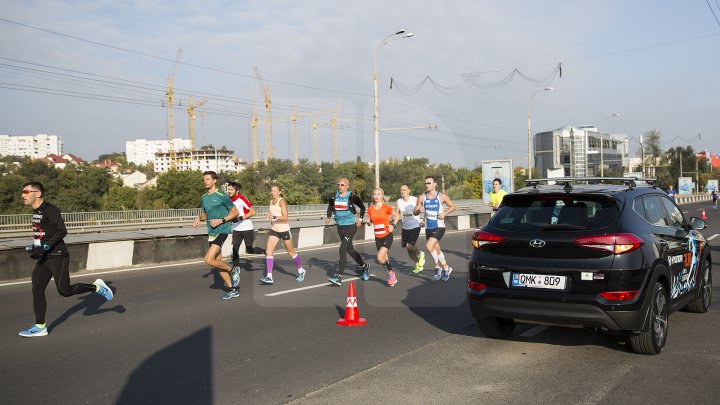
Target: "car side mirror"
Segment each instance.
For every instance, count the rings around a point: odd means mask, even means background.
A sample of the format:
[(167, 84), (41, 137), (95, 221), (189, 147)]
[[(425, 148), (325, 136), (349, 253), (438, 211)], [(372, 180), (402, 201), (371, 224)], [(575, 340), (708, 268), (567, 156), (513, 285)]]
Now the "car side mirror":
[(698, 230), (702, 230), (706, 228), (707, 227), (707, 223), (703, 220), (699, 218), (695, 217), (690, 217), (690, 222), (692, 229)]

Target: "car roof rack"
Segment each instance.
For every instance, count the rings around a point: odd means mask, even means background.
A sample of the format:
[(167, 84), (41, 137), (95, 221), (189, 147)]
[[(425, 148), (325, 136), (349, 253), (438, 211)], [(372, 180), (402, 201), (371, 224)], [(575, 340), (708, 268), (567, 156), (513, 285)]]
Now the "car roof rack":
[(657, 187), (657, 179), (645, 178), (639, 178), (635, 176), (629, 177), (569, 177), (551, 178), (529, 179), (525, 180), (526, 186), (535, 188), (536, 190), (541, 181), (546, 183), (553, 182), (557, 185), (564, 183), (563, 190), (568, 193), (573, 190), (572, 183), (582, 182), (586, 182), (590, 184), (594, 184), (610, 182), (622, 182), (622, 184), (632, 189), (636, 187), (638, 182), (643, 182), (653, 187)]

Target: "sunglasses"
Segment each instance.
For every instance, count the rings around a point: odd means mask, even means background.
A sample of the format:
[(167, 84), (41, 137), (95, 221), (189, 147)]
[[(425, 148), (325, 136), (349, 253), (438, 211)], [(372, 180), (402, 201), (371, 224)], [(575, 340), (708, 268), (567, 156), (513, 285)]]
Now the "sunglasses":
[(336, 184), (339, 186), (346, 186), (346, 184), (340, 183)]
[(425, 185), (431, 185), (434, 183), (429, 182), (425, 182)]
[(28, 194), (34, 192), (39, 192), (36, 190), (22, 190), (22, 194)]

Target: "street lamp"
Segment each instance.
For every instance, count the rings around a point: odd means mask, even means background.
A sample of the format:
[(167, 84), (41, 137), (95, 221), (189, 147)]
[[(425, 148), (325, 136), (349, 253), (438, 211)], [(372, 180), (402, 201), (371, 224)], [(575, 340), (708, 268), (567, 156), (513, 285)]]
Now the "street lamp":
[(613, 113), (603, 118), (601, 122), (600, 133), (600, 177), (604, 177), (604, 149), (603, 134), (602, 130), (604, 126), (604, 123), (607, 118), (616, 117), (618, 117), (622, 114), (618, 113)]
[(527, 119), (528, 127), (528, 179), (532, 179), (532, 152), (531, 129), (531, 114), (532, 100), (534, 96), (543, 91), (549, 91), (555, 89), (552, 87), (546, 87), (535, 92), (529, 96), (528, 111)]
[(382, 47), (388, 42), (394, 39), (403, 38), (408, 38), (414, 35), (411, 33), (407, 32), (403, 29), (392, 34), (383, 39), (377, 48), (374, 55), (374, 72), (373, 76), (374, 86), (374, 131), (375, 153), (375, 187), (380, 187), (380, 179), (379, 168), (380, 164), (379, 151), (379, 130), (378, 107), (378, 80), (377, 57)]

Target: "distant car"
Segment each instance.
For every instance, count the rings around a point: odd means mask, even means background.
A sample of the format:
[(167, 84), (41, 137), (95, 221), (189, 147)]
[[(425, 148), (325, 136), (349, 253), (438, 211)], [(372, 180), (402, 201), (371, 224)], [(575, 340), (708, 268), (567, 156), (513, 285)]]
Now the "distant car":
[[(626, 336), (633, 352), (646, 354), (659, 354), (665, 346), (668, 330), (668, 314), (685, 306), (690, 312), (706, 313), (710, 307), (712, 292), (711, 253), (706, 239), (698, 232), (707, 226), (703, 220), (692, 217), (688, 222), (674, 201), (652, 181), (643, 184), (635, 179), (585, 179), (546, 179), (529, 182), (530, 186), (505, 196), (500, 208), (485, 226), (472, 235), (473, 249), (469, 266), (467, 293), (470, 309), (482, 333), (490, 338), (504, 338), (511, 334), (517, 321), (584, 326), (593, 329)], [(613, 181), (623, 184), (606, 184)]]

